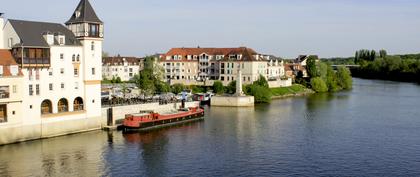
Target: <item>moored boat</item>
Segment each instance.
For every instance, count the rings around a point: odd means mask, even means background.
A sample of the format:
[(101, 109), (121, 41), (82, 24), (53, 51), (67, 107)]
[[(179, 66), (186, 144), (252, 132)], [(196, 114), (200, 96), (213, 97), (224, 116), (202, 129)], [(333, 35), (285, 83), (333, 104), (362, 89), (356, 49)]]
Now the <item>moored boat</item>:
[(126, 114), (123, 123), (123, 130), (127, 131), (130, 130), (145, 130), (162, 127), (163, 126), (167, 126), (184, 122), (187, 122), (202, 119), (204, 115), (204, 109), (197, 107), (191, 107), (189, 108), (181, 108), (175, 112), (162, 114), (151, 111), (144, 111), (140, 113), (132, 114)]

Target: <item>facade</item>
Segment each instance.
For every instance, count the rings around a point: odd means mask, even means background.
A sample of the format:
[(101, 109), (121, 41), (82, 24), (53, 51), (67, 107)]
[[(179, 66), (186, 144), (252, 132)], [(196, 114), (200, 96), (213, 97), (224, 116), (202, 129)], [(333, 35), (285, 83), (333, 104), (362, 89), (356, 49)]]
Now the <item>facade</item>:
[(114, 78), (120, 77), (122, 81), (127, 81), (131, 80), (134, 76), (134, 75), (139, 73), (144, 67), (144, 59), (142, 58), (130, 57), (104, 57), (102, 60), (102, 67), (103, 79), (107, 79), (110, 80)]
[(23, 85), (20, 87), (22, 91), (22, 109), (18, 113), (23, 120), (11, 127), (0, 127), (0, 131), (14, 132), (14, 138), (0, 136), (0, 144), (16, 141), (54, 136), (100, 128), (101, 108), (101, 88), (102, 72), (101, 67), (102, 61), (103, 23), (97, 16), (88, 0), (81, 0), (71, 17), (64, 25), (57, 23), (39, 22), (9, 19), (0, 32), (3, 39), (2, 47), (10, 51), (23, 75)]
[(221, 81), (225, 86), (237, 79), (238, 69), (240, 69), (242, 73), (242, 80), (243, 84), (250, 84), (257, 80), (260, 75), (268, 78), (270, 74), (274, 78), (280, 78), (284, 71), (282, 64), (270, 59), (263, 55), (259, 54), (252, 49), (244, 47), (234, 48), (196, 48), (173, 48), (160, 58), (160, 63), (165, 71), (165, 80), (171, 83), (182, 83), (188, 85), (211, 85), (216, 80)]
[(0, 49), (0, 130), (4, 126), (12, 125), (17, 123), (22, 122), (22, 104), (23, 92), (22, 88), (23, 84), (23, 75), (14, 59), (11, 54), (9, 50)]

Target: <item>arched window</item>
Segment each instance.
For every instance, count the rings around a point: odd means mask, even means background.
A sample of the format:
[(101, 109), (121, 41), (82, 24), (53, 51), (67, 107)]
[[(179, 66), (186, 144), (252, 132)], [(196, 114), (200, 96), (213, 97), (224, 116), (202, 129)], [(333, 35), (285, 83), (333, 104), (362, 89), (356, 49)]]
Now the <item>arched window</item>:
[(52, 102), (49, 100), (44, 100), (41, 104), (41, 114), (51, 114), (52, 112)]
[(78, 54), (77, 57), (76, 61), (79, 62), (80, 60), (80, 54)]
[(74, 53), (72, 56), (72, 61), (75, 62), (76, 60), (76, 55)]
[(58, 103), (58, 112), (68, 112), (68, 103), (67, 99), (63, 98), (59, 100)]
[(91, 50), (94, 51), (95, 49), (95, 44), (93, 40), (91, 43)]
[(83, 99), (81, 97), (77, 97), (77, 99), (76, 97), (73, 103), (74, 111), (80, 111), (84, 110)]

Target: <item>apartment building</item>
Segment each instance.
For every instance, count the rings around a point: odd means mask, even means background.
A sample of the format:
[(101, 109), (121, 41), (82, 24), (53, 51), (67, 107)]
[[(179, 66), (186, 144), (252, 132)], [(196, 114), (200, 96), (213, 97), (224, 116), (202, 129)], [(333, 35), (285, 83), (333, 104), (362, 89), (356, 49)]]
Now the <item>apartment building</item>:
[(261, 54), (259, 54), (252, 49), (244, 47), (232, 48), (198, 48), (173, 48), (161, 57), (160, 62), (164, 68), (166, 81), (173, 83), (183, 83), (189, 85), (211, 85), (215, 80), (219, 80), (225, 85), (226, 85), (237, 78), (238, 69), (240, 69), (242, 73), (243, 84), (250, 84), (257, 80), (260, 74), (267, 78), (274, 70), (277, 75), (276, 76), (284, 75), (284, 66), (281, 70), (282, 65), (275, 61)]
[(110, 80), (114, 78), (120, 77), (122, 81), (128, 81), (130, 80), (144, 68), (144, 58), (129, 57), (125, 57), (118, 56), (114, 57), (104, 57), (102, 60), (102, 67), (103, 79), (107, 79)]

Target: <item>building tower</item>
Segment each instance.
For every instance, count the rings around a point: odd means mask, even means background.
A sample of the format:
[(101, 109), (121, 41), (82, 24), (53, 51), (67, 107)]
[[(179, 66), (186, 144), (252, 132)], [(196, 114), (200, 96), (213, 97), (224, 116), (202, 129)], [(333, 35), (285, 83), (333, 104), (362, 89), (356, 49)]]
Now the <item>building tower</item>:
[(74, 67), (80, 67), (81, 74), (83, 74), (85, 103), (87, 117), (96, 117), (101, 116), (101, 91), (102, 69), (101, 70), (102, 62), (102, 46), (104, 34), (103, 23), (97, 16), (94, 10), (88, 0), (81, 0), (71, 17), (66, 23), (67, 28), (70, 29), (81, 43), (83, 47), (83, 52), (81, 58), (80, 65)]

